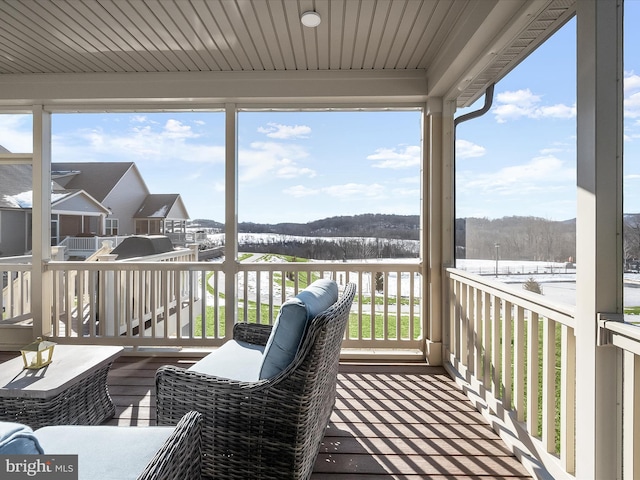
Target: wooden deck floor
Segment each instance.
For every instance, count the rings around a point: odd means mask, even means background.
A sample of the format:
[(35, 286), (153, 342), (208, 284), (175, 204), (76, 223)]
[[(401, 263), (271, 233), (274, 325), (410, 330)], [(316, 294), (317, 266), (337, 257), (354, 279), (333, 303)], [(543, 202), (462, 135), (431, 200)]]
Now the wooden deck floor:
[[(335, 479), (370, 480), (386, 478), (419, 479), (468, 479), (531, 478), (523, 466), (513, 457), (456, 385), (441, 369), (419, 365), (358, 365), (344, 363), (339, 376), (337, 405), (314, 469), (313, 480)], [(194, 361), (171, 358), (121, 357), (112, 367), (108, 380), (110, 392), (116, 406), (116, 417), (106, 423), (117, 425), (148, 425), (154, 423), (154, 373), (163, 364), (189, 365)]]

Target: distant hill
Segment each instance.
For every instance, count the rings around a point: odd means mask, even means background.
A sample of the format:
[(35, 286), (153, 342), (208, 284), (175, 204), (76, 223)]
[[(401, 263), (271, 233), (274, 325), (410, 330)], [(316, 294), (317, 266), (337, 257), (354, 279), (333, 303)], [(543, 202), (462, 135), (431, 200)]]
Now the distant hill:
[[(238, 228), (240, 233), (265, 233), (300, 236), (327, 237), (372, 237), (396, 239), (419, 240), (419, 215), (362, 214), (353, 216), (336, 216), (305, 223), (289, 223), (267, 224), (248, 222), (239, 223)], [(212, 220), (196, 219), (191, 222), (191, 227), (198, 226), (205, 228), (214, 228), (224, 232), (224, 225)]]

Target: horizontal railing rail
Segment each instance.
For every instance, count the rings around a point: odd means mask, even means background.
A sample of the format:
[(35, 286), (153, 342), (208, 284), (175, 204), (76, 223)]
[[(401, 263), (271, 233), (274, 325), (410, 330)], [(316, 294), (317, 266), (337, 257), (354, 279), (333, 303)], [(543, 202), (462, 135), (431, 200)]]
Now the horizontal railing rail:
[(603, 313), (599, 315), (599, 330), (598, 341), (601, 346), (612, 346), (618, 348), (621, 353), (622, 389), (622, 421), (620, 425), (620, 431), (622, 451), (622, 478), (640, 478), (640, 443), (637, 437), (640, 431), (640, 369), (640, 325), (625, 320), (637, 320), (637, 316), (625, 316), (621, 314)]
[[(522, 459), (546, 469), (555, 478), (571, 478), (575, 468), (575, 318), (573, 307), (550, 301), (546, 297), (460, 270), (449, 268), (445, 270), (449, 314), (445, 316), (443, 339), (449, 369), (469, 391), (475, 392), (479, 409), (488, 409), (508, 426), (500, 431), (503, 438), (514, 445), (519, 442), (527, 446), (534, 457)], [(522, 457), (521, 449), (515, 446), (513, 452)], [(508, 431), (515, 433), (515, 440), (507, 435)]]

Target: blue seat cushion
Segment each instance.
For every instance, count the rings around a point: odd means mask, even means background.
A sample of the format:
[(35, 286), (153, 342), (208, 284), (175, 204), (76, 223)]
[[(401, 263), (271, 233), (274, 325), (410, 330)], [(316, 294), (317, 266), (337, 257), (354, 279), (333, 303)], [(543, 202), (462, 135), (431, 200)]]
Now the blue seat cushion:
[(229, 340), (223, 345), (197, 362), (188, 369), (197, 372), (240, 381), (254, 382), (258, 380), (263, 357), (264, 346), (233, 340)]
[(336, 302), (338, 297), (338, 288), (335, 281), (326, 279), (319, 279), (314, 282), (296, 296), (283, 303), (281, 307), (264, 350), (264, 354), (260, 371), (260, 379), (272, 378), (288, 367), (293, 360), (301, 343), (309, 321), (328, 308)]
[(0, 422), (0, 455), (43, 454), (44, 452), (38, 440), (35, 436), (31, 428), (22, 424), (10, 422)]
[(48, 426), (36, 430), (35, 434), (43, 447), (48, 454), (69, 454), (78, 455), (79, 480), (99, 479), (104, 480), (134, 480), (138, 477), (173, 432), (174, 427), (127, 427), (105, 426)]

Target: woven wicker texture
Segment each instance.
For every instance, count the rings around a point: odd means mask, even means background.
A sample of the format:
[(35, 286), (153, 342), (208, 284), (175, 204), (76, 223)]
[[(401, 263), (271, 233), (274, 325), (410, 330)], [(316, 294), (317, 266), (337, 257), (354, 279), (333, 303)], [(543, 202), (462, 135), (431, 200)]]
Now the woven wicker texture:
[(0, 420), (16, 422), (26, 424), (35, 429), (50, 425), (96, 425), (111, 417), (115, 414), (115, 407), (108, 392), (106, 381), (111, 363), (94, 372), (88, 377), (75, 384), (63, 392), (53, 397), (47, 399), (27, 398), (0, 398)]
[[(292, 364), (275, 378), (254, 382), (240, 382), (211, 376), (171, 366), (162, 366), (156, 374), (157, 402), (157, 419), (159, 425), (174, 425), (187, 411), (196, 410), (203, 414), (202, 446), (203, 452), (202, 476), (229, 479), (259, 478), (264, 479), (306, 479), (310, 477), (335, 401), (337, 376), (340, 351), (356, 286), (350, 283), (346, 286), (340, 299), (331, 307), (313, 319)], [(263, 325), (239, 324), (234, 327), (234, 339), (246, 341), (250, 339), (260, 344), (265, 344), (271, 327)]]
[(138, 478), (138, 480), (199, 480), (201, 476), (201, 430), (202, 416), (197, 412), (193, 411), (185, 414), (178, 423), (174, 431)]

